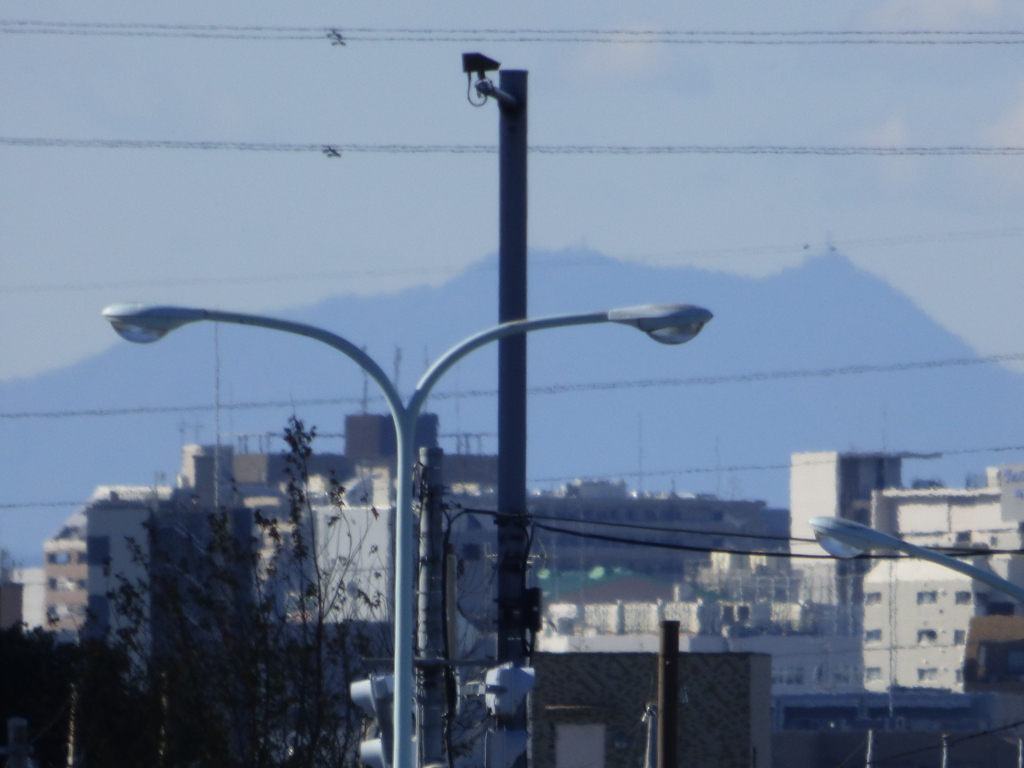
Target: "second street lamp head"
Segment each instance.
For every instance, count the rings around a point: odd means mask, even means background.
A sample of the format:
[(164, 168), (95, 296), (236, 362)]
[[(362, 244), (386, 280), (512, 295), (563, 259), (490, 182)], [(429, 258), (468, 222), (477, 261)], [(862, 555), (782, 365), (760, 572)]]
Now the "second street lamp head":
[(102, 311), (103, 317), (109, 321), (116, 332), (128, 341), (139, 343), (151, 343), (157, 341), (171, 331), (186, 324), (200, 320), (206, 315), (205, 310), (163, 306), (149, 306), (141, 304), (117, 304), (108, 307)]
[(681, 344), (693, 339), (713, 317), (711, 311), (698, 306), (678, 304), (651, 304), (608, 311), (608, 321), (634, 326), (645, 332), (656, 341), (666, 344)]
[(878, 549), (896, 549), (901, 542), (895, 537), (864, 525), (846, 519), (831, 517), (818, 517), (807, 521), (822, 548), (834, 556), (845, 558), (851, 558)]

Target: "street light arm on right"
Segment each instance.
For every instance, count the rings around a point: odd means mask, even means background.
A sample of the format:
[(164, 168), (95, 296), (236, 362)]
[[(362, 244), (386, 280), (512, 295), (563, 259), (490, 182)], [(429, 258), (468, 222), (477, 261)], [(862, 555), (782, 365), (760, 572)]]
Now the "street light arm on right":
[[(868, 553), (876, 549), (900, 551), (913, 558), (929, 561), (964, 574), (1024, 603), (1024, 589), (990, 572), (941, 553), (909, 543), (899, 538), (846, 519), (831, 517), (812, 518), (809, 523), (820, 545), (828, 552), (838, 557), (849, 558)], [(978, 555), (985, 554), (982, 549)]]
[(409, 407), (413, 410), (413, 403), (426, 398), (434, 385), (441, 376), (467, 354), (491, 342), (512, 336), (547, 329), (611, 322), (633, 326), (644, 331), (655, 340), (667, 344), (679, 344), (691, 340), (713, 316), (711, 312), (703, 308), (690, 305), (647, 305), (600, 312), (571, 315), (561, 315), (504, 323), (465, 339), (436, 361), (421, 378)]

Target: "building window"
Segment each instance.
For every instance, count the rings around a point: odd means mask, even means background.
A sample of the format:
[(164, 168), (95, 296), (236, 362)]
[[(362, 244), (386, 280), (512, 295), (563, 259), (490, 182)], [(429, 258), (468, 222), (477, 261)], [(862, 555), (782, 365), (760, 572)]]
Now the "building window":
[(1024, 651), (1020, 650), (1008, 650), (1006, 656), (1006, 670), (1008, 674), (1019, 677), (1024, 675)]
[(772, 679), (772, 683), (776, 685), (803, 685), (804, 681), (804, 669), (800, 666), (789, 666), (773, 669)]
[(57, 584), (57, 578), (50, 578), (48, 581), (48, 590), (54, 591), (58, 589)]
[(872, 629), (865, 632), (865, 642), (880, 642), (882, 638), (882, 629)]
[(86, 564), (88, 561), (88, 552), (78, 552), (77, 555), (76, 562), (79, 564)]
[(918, 605), (929, 604), (933, 604), (937, 602), (937, 591), (931, 590), (933, 591), (922, 591), (917, 593), (917, 599), (916, 601)]
[(918, 631), (917, 635), (918, 645), (933, 645), (937, 640), (937, 632), (933, 629), (924, 629)]
[(47, 561), (52, 564), (63, 565), (70, 563), (70, 553), (66, 552), (56, 552), (54, 553), (50, 553), (47, 557)]
[(871, 592), (865, 594), (864, 599), (864, 605), (874, 605), (882, 603), (882, 592)]
[(920, 682), (933, 681), (937, 679), (938, 673), (937, 668), (918, 668), (917, 673), (918, 681)]
[(860, 673), (857, 668), (846, 665), (839, 665), (833, 672), (833, 682), (841, 684), (850, 684), (855, 678), (859, 680)]
[(958, 629), (954, 631), (954, 645), (964, 645), (966, 641), (966, 630)]
[(955, 673), (955, 678), (957, 683), (963, 683), (964, 678), (962, 669), (957, 669)]
[(876, 680), (880, 680), (882, 676), (882, 672), (880, 667), (869, 667), (865, 669), (865, 680), (869, 681)]
[(1010, 616), (1014, 615), (1014, 604), (1007, 602), (989, 602), (986, 608), (986, 615), (1005, 615)]
[(955, 594), (955, 603), (958, 605), (970, 605), (972, 602), (972, 593), (969, 591), (957, 591)]

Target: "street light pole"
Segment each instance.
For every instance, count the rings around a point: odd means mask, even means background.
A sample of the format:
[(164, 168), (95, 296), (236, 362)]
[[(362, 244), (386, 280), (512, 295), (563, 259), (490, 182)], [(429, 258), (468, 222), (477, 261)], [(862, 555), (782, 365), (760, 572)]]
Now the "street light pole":
[(590, 313), (562, 315), (504, 323), (468, 337), (447, 351), (422, 376), (407, 403), (403, 404), (398, 390), (379, 365), (365, 352), (347, 339), (315, 326), (256, 315), (179, 307), (147, 307), (136, 303), (109, 306), (102, 314), (123, 338), (138, 343), (155, 342), (177, 328), (194, 322), (211, 321), (264, 328), (306, 337), (322, 342), (345, 354), (364, 370), (381, 388), (393, 416), (397, 441), (395, 545), (395, 631), (393, 720), (394, 726), (392, 765), (396, 768), (414, 768), (412, 704), (414, 691), (413, 659), (414, 587), (416, 572), (412, 506), (412, 489), (414, 461), (415, 425), (427, 398), (439, 379), (466, 355), (489, 343), (539, 330), (611, 322), (637, 327), (662, 344), (680, 344), (693, 339), (713, 316), (708, 310), (690, 305), (653, 305)]

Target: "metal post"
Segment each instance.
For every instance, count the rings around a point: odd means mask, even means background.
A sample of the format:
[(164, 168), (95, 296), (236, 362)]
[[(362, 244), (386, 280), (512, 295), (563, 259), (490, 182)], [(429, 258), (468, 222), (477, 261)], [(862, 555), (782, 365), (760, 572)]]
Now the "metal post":
[(7, 719), (7, 768), (28, 768), (30, 748), (28, 739), (27, 720), (19, 717), (12, 717)]
[(1024, 738), (1018, 738), (1018, 757), (1017, 764), (1018, 768), (1024, 768)]
[(76, 761), (76, 723), (78, 706), (77, 685), (71, 684), (71, 693), (67, 743), (66, 768), (74, 768)]
[[(524, 600), (527, 534), (526, 527), (526, 446), (527, 442), (526, 365), (526, 336), (519, 335), (499, 340), (498, 397), (498, 490), (497, 661), (521, 664), (525, 661), (523, 637), (525, 617), (523, 609)], [(498, 102), (500, 113), (499, 140), (500, 201), (499, 244), (499, 323), (527, 318), (527, 71), (502, 69), (499, 74), (499, 89), (514, 99), (515, 103)]]
[(445, 623), (443, 593), (443, 572), (444, 562), (442, 517), (443, 513), (443, 449), (420, 448), (421, 478), (419, 613), (418, 642), (422, 663), (419, 670), (420, 693), (419, 702), (420, 766), (428, 766), (445, 763), (444, 737), (443, 733), (446, 705), (444, 683), (444, 669), (441, 663), (445, 658)]
[(678, 687), (679, 621), (662, 621), (658, 663), (658, 735), (657, 768), (678, 768)]
[(648, 703), (643, 720), (646, 724), (646, 744), (643, 768), (657, 768), (657, 757), (658, 719), (656, 705), (653, 703)]
[(869, 729), (867, 733), (867, 743), (865, 761), (865, 768), (871, 768), (874, 758), (874, 729)]
[(941, 737), (942, 742), (941, 763), (941, 768), (949, 768), (949, 738), (947, 733), (943, 733)]
[(416, 414), (404, 409), (395, 413), (397, 445), (397, 490), (395, 524), (395, 555), (394, 570), (395, 586), (394, 645), (395, 649), (393, 719), (394, 734), (392, 759), (395, 768), (414, 768), (416, 762), (413, 747), (413, 701), (415, 684), (413, 659), (414, 651), (414, 616), (415, 548), (412, 508), (412, 471), (414, 459), (414, 434)]

